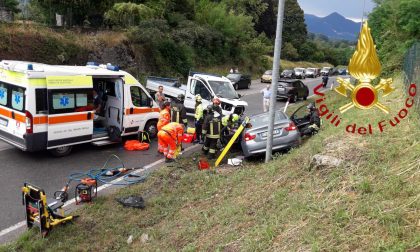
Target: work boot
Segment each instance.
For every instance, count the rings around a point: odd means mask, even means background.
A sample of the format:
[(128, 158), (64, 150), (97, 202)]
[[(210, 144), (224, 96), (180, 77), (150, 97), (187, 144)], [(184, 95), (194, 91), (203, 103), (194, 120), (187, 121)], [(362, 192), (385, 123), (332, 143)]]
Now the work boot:
[(170, 163), (175, 162), (175, 160), (170, 158), (166, 158), (165, 161), (165, 163)]
[(208, 155), (208, 159), (211, 160), (215, 159), (216, 158), (216, 154), (215, 153), (211, 153)]

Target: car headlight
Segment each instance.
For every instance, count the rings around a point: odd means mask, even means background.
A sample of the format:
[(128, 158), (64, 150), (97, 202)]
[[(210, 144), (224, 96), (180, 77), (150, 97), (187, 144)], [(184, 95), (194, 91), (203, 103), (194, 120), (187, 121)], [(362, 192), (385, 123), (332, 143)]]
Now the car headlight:
[(232, 110), (233, 106), (232, 104), (227, 104), (229, 103), (222, 102), (221, 105), (221, 107), (223, 110), (230, 111)]

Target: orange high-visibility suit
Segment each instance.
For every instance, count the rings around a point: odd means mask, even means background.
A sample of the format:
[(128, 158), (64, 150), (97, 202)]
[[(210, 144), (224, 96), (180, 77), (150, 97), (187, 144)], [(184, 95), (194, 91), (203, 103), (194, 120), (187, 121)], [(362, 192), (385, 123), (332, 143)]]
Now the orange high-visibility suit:
[[(159, 132), (162, 128), (162, 127), (170, 123), (171, 116), (170, 115), (170, 108), (165, 107), (165, 108), (161, 110), (159, 117), (159, 122), (158, 120), (157, 127), (157, 128)], [(163, 153), (164, 152), (164, 148), (163, 144), (160, 140), (160, 138), (158, 138), (158, 151), (159, 153)]]
[(164, 156), (168, 159), (175, 159), (175, 153), (178, 145), (182, 144), (181, 143), (184, 131), (183, 127), (180, 123), (172, 122), (162, 127), (162, 128), (158, 133), (158, 139), (162, 144), (164, 147)]

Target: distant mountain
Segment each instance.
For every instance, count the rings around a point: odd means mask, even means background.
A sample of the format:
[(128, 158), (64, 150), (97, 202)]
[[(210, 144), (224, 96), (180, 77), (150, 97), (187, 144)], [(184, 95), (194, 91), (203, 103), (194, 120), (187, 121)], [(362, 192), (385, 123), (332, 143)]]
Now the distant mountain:
[(322, 34), (332, 39), (338, 39), (352, 41), (357, 41), (361, 23), (350, 20), (335, 12), (325, 17), (320, 17), (310, 14), (305, 14), (304, 16), (308, 31), (309, 32), (317, 34)]

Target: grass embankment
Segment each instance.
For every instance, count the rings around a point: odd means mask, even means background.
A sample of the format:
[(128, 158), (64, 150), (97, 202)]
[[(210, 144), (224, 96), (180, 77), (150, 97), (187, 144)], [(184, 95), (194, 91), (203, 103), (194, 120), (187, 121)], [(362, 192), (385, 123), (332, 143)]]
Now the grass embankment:
[[(420, 197), (419, 173), (420, 169), (420, 136), (419, 117), (413, 110), (409, 110), (409, 115), (396, 127), (387, 126), (382, 134), (377, 131), (376, 122), (395, 116), (404, 105), (404, 89), (399, 80), (396, 84), (397, 91), (380, 101), (392, 109), (388, 116), (377, 109), (363, 111), (353, 109), (342, 115), (342, 124), (337, 128), (326, 122), (320, 133), (306, 142), (301, 148), (293, 150), (288, 154), (278, 156), (270, 164), (250, 163), (238, 169), (228, 167), (208, 172), (198, 171), (191, 158), (181, 160), (179, 166), (162, 168), (151, 176), (145, 183), (120, 190), (116, 195), (102, 197), (77, 212), (81, 216), (75, 223), (56, 228), (47, 239), (40, 239), (37, 230), (27, 232), (15, 243), (0, 248), (4, 251), (110, 251), (131, 250), (154, 251), (181, 250), (186, 251), (203, 250), (250, 251), (304, 251), (308, 250), (341, 251), (357, 250), (362, 251), (403, 251), (420, 245), (419, 219)], [(145, 210), (135, 210), (122, 207), (114, 200), (115, 196), (141, 194), (148, 204)], [(345, 160), (338, 168), (311, 169), (311, 157), (319, 153), (328, 155)], [(353, 135), (344, 132), (344, 126), (353, 123), (366, 127), (371, 122), (375, 134), (363, 136)], [(349, 100), (331, 92), (327, 96), (328, 109), (336, 111)], [(131, 245), (126, 242), (130, 234), (135, 238)], [(142, 234), (147, 234), (150, 239), (141, 241)]]
[(77, 30), (53, 29), (39, 25), (0, 24), (0, 38), (2, 42), (0, 45), (0, 59), (32, 61), (49, 64), (85, 64), (89, 59), (89, 54), (97, 50), (116, 46), (126, 40), (125, 34), (121, 32), (103, 31), (94, 33), (84, 32)]

